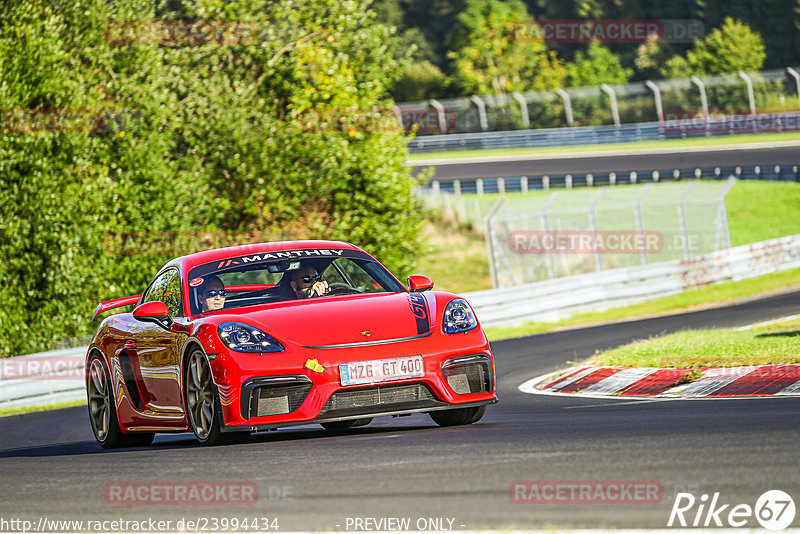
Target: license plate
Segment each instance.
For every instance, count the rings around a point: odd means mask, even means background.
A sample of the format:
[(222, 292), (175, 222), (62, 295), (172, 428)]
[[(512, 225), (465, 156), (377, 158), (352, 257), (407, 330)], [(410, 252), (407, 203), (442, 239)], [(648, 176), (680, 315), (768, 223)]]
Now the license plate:
[(341, 385), (367, 384), (400, 379), (423, 377), (425, 375), (422, 355), (405, 357), (357, 362), (339, 365)]

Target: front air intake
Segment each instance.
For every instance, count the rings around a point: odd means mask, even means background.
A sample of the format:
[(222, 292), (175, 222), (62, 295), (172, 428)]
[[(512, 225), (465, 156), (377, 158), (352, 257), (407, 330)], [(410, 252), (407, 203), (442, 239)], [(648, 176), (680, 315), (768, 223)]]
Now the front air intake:
[(493, 376), (491, 360), (487, 356), (481, 355), (456, 358), (446, 361), (442, 368), (442, 373), (451, 389), (457, 394), (489, 393), (493, 391)]

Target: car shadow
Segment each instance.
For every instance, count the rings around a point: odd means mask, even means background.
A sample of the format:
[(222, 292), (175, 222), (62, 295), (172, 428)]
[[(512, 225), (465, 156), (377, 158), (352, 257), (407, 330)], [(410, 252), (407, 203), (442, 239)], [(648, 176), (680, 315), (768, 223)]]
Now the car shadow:
[[(0, 458), (77, 456), (91, 454), (116, 454), (136, 451), (157, 450), (176, 450), (190, 448), (203, 449), (190, 432), (180, 434), (158, 434), (156, 440), (150, 446), (112, 449), (103, 449), (96, 441), (92, 440), (5, 449), (0, 449)], [(254, 433), (246, 443), (234, 445), (222, 445), (219, 447), (238, 447), (261, 443), (284, 442), (323, 439), (348, 438), (370, 436), (379, 436), (383, 434), (412, 432), (417, 431), (444, 430), (433, 423), (427, 424), (366, 426), (352, 429), (332, 431), (320, 428), (288, 428), (275, 431)]]
[(789, 331), (782, 331), (766, 333), (759, 334), (754, 337), (758, 338), (783, 337), (791, 337), (800, 336), (800, 330), (793, 330)]

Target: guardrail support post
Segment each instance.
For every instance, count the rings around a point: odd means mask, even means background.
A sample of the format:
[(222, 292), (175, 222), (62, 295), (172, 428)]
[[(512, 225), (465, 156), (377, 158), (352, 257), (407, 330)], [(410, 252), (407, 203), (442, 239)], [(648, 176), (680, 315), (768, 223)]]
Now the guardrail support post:
[(517, 92), (512, 92), (512, 96), (516, 99), (519, 104), (522, 118), (523, 125), (525, 129), (530, 129), (530, 124), (529, 113), (526, 100), (521, 93)]
[(800, 107), (800, 74), (794, 69), (788, 66), (787, 70), (788, 74), (794, 78), (796, 86), (798, 98), (798, 104)]
[(461, 190), (461, 184), (460, 180), (456, 179), (453, 181), (454, 193), (456, 195), (461, 195), (462, 191)]
[(550, 188), (550, 179), (548, 175), (544, 175), (542, 178), (542, 186), (543, 190), (549, 190)]
[(620, 124), (620, 119), (616, 95), (613, 89), (607, 84), (601, 84), (600, 88), (608, 94), (610, 100), (611, 106), (612, 116), (615, 126), (619, 127), (621, 123)]
[(470, 100), (476, 105), (478, 109), (480, 126), (482, 131), (484, 132), (488, 131), (488, 122), (486, 112), (486, 108), (485, 103), (482, 99), (475, 95), (470, 96)]
[(570, 173), (565, 176), (565, 185), (567, 189), (572, 189), (573, 187), (573, 177)]
[(706, 121), (706, 135), (710, 134), (710, 116), (709, 111), (706, 91), (704, 82), (696, 76), (691, 76), (691, 81), (698, 87), (700, 94), (701, 100), (701, 104)]
[(524, 194), (528, 193), (528, 186), (529, 188), (528, 180), (527, 176), (524, 176), (520, 178), (520, 184), (521, 192)]
[(571, 103), (571, 99), (569, 94), (562, 88), (555, 89), (555, 91), (561, 98), (564, 104), (565, 114), (567, 125), (571, 127), (574, 126), (574, 120)]
[(476, 191), (478, 195), (483, 195), (484, 193), (484, 184), (483, 179), (479, 178), (477, 179), (476, 180)]
[(431, 99), (430, 104), (437, 112), (440, 133), (445, 134), (447, 133), (447, 123), (445, 114), (445, 110), (443, 106), (439, 101), (435, 99)]
[(433, 180), (431, 183), (431, 187), (433, 195), (437, 196), (440, 195), (440, 182), (437, 180)]
[(504, 178), (498, 176), (497, 181), (498, 192), (501, 196), (505, 194), (505, 183)]

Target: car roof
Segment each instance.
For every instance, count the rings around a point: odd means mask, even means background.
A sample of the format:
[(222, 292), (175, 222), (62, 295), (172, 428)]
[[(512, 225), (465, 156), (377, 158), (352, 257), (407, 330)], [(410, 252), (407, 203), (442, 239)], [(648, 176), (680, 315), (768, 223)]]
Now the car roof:
[(289, 241), (258, 243), (228, 247), (194, 253), (178, 258), (169, 264), (178, 263), (185, 269), (190, 269), (196, 266), (233, 257), (268, 252), (315, 249), (347, 249), (364, 252), (360, 248), (352, 244), (340, 241), (312, 240), (302, 240), (298, 241)]

